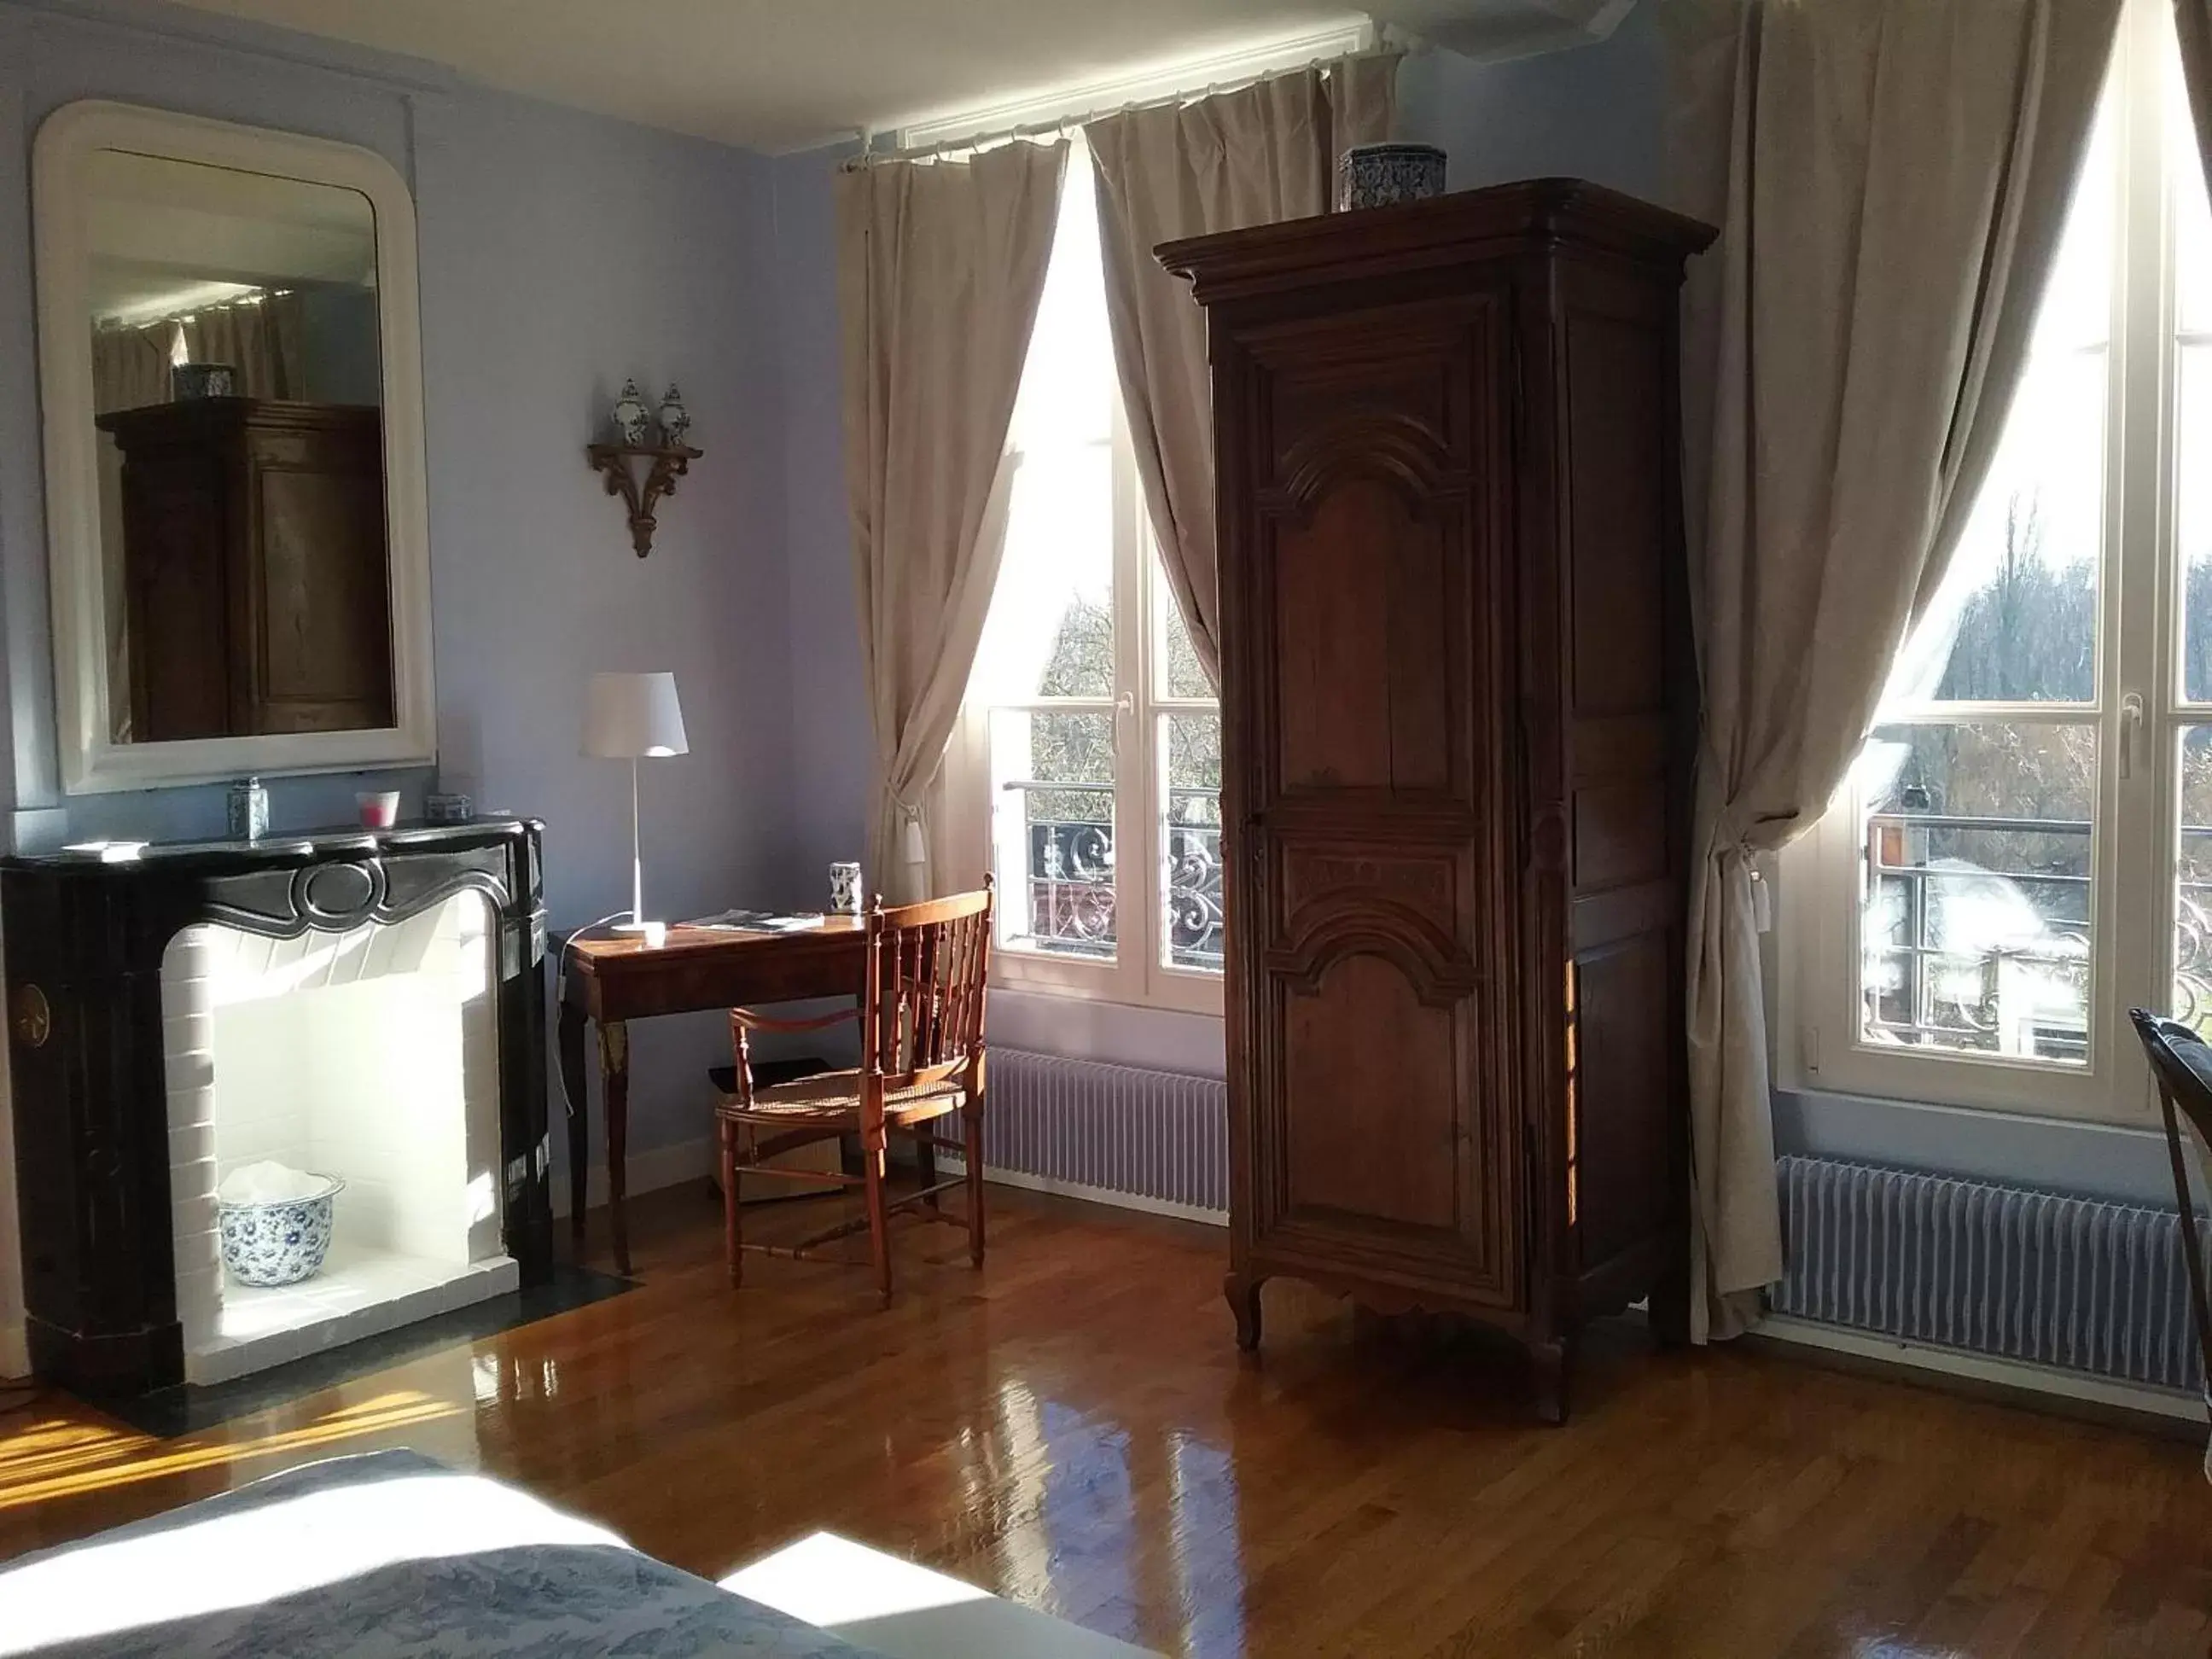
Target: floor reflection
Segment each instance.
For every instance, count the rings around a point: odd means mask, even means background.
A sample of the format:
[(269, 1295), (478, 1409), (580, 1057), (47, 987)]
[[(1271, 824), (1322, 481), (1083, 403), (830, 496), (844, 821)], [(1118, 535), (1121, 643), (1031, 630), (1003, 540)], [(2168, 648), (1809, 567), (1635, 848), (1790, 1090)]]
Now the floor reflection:
[[(1005, 1594), (1127, 1642), (1156, 1644), (1174, 1638), (1183, 1653), (1237, 1655), (1244, 1651), (1243, 1568), (1234, 1466), (1229, 1452), (1182, 1427), (1133, 1428), (1050, 1398), (1041, 1399), (1019, 1380), (1005, 1379), (997, 1389), (998, 1435), (1006, 1462), (991, 1480), (1012, 1501), (1000, 1533), (997, 1560)], [(1180, 1628), (1146, 1626), (1146, 1609), (1173, 1609)]]

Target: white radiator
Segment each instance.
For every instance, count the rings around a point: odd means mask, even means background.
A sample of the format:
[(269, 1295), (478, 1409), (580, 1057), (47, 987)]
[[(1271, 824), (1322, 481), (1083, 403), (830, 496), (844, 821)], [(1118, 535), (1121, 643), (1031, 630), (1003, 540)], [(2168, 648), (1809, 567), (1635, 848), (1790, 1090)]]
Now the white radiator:
[(1227, 1221), (1227, 1085), (1220, 1079), (994, 1047), (989, 1051), (985, 1138), (986, 1176), (993, 1181), (1218, 1224)]
[(2196, 1391), (2202, 1382), (2179, 1213), (1819, 1158), (1778, 1158), (1786, 1272), (1769, 1296), (1775, 1312), (2119, 1380)]

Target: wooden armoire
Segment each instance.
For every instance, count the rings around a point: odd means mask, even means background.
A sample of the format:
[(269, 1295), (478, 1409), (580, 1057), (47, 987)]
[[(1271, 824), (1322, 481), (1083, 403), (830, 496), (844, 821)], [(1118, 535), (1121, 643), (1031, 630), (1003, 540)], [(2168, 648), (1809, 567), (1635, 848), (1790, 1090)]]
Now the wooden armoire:
[(1568, 1355), (1582, 1322), (1650, 1295), (1663, 1330), (1686, 1309), (1688, 1185), (1682, 997), (1687, 789), (1696, 711), (1678, 495), (1678, 297), (1686, 258), (1712, 240), (1709, 228), (1581, 181), (1545, 179), (1170, 243), (1158, 255), (1206, 307), (1212, 368), (1222, 635), (1232, 1261), (1226, 1288), (1243, 1347), (1260, 1341), (1260, 1285), (1274, 1274), (1315, 1280), (1374, 1309), (1471, 1314), (1527, 1345), (1541, 1414), (1564, 1416)]

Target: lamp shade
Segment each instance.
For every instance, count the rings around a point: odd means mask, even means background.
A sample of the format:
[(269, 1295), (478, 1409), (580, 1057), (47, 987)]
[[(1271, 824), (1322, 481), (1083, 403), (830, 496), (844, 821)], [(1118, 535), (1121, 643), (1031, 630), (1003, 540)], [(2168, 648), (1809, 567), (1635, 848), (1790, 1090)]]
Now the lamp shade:
[(588, 685), (583, 750), (592, 757), (615, 758), (672, 756), (688, 752), (688, 743), (672, 672), (659, 672), (635, 673), (602, 672), (592, 675)]

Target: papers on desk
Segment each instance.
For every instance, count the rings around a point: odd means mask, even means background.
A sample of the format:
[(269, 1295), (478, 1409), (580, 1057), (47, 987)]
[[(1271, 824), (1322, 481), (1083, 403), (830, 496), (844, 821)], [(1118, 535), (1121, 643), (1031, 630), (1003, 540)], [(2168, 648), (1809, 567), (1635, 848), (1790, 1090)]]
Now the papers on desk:
[(791, 933), (821, 928), (823, 919), (820, 914), (779, 913), (752, 909), (733, 908), (678, 924), (682, 927), (720, 931)]

